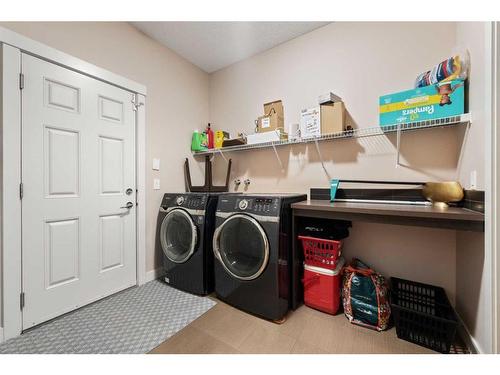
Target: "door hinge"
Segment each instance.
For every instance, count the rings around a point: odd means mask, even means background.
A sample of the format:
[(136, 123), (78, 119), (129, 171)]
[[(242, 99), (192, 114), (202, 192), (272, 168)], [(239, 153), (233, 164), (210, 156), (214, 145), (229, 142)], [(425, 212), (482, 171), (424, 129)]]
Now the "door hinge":
[(19, 86), (20, 90), (24, 89), (24, 74), (22, 73), (20, 73), (19, 80)]
[(20, 306), (21, 310), (24, 308), (25, 304), (25, 293), (23, 292), (21, 292), (20, 297)]
[(23, 199), (24, 191), (23, 187), (23, 183), (20, 183), (19, 188), (19, 193), (21, 201)]

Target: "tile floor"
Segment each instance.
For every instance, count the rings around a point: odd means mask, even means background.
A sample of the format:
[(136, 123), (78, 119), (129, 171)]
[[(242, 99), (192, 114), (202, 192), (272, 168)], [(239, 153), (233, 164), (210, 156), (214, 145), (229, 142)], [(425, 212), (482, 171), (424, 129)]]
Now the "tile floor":
[(335, 316), (328, 315), (304, 306), (290, 313), (283, 324), (278, 324), (264, 320), (238, 310), (222, 302), (218, 301), (217, 305), (150, 352), (156, 354), (179, 354), (183, 353), (198, 354), (212, 353), (227, 354), (235, 353), (252, 354), (292, 353), (297, 354), (357, 353), (361, 354), (422, 353), (435, 353), (427, 349), (398, 339), (394, 328), (381, 333), (350, 324), (342, 313)]

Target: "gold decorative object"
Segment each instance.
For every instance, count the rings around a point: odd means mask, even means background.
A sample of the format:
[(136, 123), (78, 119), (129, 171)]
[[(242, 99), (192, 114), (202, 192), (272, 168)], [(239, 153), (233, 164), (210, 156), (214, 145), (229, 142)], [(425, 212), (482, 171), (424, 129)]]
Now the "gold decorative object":
[(428, 200), (432, 202), (435, 207), (444, 208), (448, 207), (448, 203), (461, 201), (463, 199), (464, 195), (463, 189), (459, 182), (455, 181), (451, 181), (447, 182), (427, 182), (423, 187), (423, 196)]

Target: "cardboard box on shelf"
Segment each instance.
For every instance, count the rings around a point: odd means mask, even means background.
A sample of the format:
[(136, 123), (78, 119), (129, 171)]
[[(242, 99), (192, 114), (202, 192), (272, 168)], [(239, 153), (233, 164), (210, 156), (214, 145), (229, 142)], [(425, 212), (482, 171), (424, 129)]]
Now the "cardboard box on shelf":
[(302, 138), (316, 137), (322, 135), (336, 133), (344, 131), (345, 113), (345, 107), (343, 102), (337, 102), (333, 103), (325, 104), (310, 109), (306, 109), (301, 112), (300, 131)]
[(284, 129), (284, 121), (283, 117), (280, 117), (274, 113), (269, 116), (260, 116), (257, 121), (257, 132), (260, 133), (272, 131), (274, 131), (278, 129)]
[(238, 134), (238, 138), (228, 139), (223, 140), (222, 148), (226, 147), (237, 146), (246, 144), (246, 140), (243, 136), (239, 135)]
[(284, 129), (284, 113), (283, 106), (281, 100), (264, 103), (264, 116), (260, 116), (257, 121), (257, 132), (264, 132), (273, 131), (277, 129)]
[(264, 104), (264, 114), (267, 115), (271, 115), (269, 114), (275, 113), (280, 117), (284, 118), (284, 112), (283, 105), (281, 100), (276, 100), (278, 101), (269, 102)]
[(344, 131), (345, 117), (345, 107), (343, 102), (333, 102), (335, 103), (324, 104), (320, 106), (321, 128), (321, 134), (327, 134), (338, 133)]
[(453, 80), (445, 82), (387, 95), (381, 96), (379, 100), (379, 110), (380, 126), (385, 126), (397, 124), (421, 121), (452, 116), (459, 115), (464, 113), (464, 80)]

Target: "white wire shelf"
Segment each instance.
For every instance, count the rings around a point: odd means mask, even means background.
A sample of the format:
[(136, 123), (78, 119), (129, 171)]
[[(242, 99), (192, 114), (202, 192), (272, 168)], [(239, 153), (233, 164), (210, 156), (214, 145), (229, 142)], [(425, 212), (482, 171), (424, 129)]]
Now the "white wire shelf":
[(379, 126), (357, 129), (330, 134), (326, 134), (316, 137), (296, 139), (297, 140), (276, 141), (254, 144), (246, 144), (226, 147), (196, 152), (192, 152), (196, 156), (201, 156), (222, 153), (255, 149), (272, 148), (290, 145), (304, 144), (313, 142), (340, 139), (351, 139), (384, 135), (392, 133), (414, 131), (422, 129), (426, 129), (444, 127), (469, 124), (471, 120), (471, 114), (467, 113), (461, 115), (423, 121), (409, 123), (389, 125), (381, 127)]

